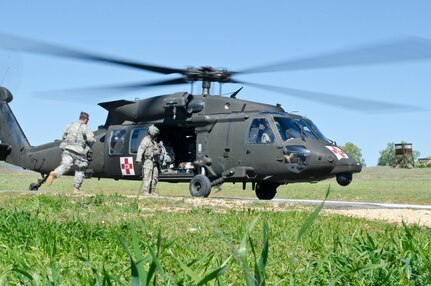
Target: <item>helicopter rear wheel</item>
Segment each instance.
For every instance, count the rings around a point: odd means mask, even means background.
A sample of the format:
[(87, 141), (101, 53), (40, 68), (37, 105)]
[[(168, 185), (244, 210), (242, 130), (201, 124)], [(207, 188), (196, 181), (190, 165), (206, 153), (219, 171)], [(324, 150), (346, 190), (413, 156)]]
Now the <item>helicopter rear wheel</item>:
[(255, 192), (258, 199), (263, 200), (272, 200), (275, 196), (277, 192), (277, 190), (278, 184), (270, 183), (257, 183), (255, 188)]
[(197, 197), (208, 197), (211, 191), (211, 183), (209, 179), (209, 178), (204, 175), (199, 174), (193, 177), (190, 182), (189, 189), (192, 196)]
[(33, 191), (38, 191), (38, 188), (41, 186), (36, 183), (31, 183), (29, 186), (28, 190)]

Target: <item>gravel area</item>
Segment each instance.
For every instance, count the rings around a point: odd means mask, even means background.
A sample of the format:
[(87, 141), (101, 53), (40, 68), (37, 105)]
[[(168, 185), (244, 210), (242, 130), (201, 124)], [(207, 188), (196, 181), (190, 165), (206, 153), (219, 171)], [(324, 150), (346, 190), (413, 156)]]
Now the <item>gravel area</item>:
[(355, 209), (343, 210), (325, 209), (323, 213), (334, 213), (346, 216), (369, 219), (370, 220), (380, 220), (392, 223), (402, 224), (403, 220), (407, 224), (417, 224), (421, 226), (431, 227), (431, 210), (423, 210), (401, 209)]
[[(350, 209), (341, 209), (323, 208), (322, 213), (327, 214), (338, 214), (351, 217), (362, 218), (373, 220), (379, 220), (391, 223), (402, 224), (403, 220), (408, 225), (416, 224), (427, 227), (431, 227), (431, 210), (401, 209), (370, 208)], [(290, 203), (268, 202), (270, 201), (249, 201), (226, 199), (213, 199), (209, 198), (205, 199), (193, 198), (181, 198), (185, 203), (185, 205), (196, 207), (217, 207), (217, 210), (222, 211), (234, 208), (253, 208), (264, 209), (274, 211), (288, 211), (294, 209), (299, 209), (303, 208), (312, 209), (316, 206), (307, 206)]]
[[(183, 203), (174, 208), (170, 207), (164, 210), (168, 212), (177, 212), (188, 211), (192, 207), (206, 207), (211, 208), (215, 211), (223, 212), (229, 209), (238, 209), (249, 208), (281, 212), (302, 209), (313, 210), (315, 206), (293, 203), (283, 203), (271, 201), (241, 200), (230, 199), (212, 198), (172, 197), (160, 196), (142, 197), (142, 199), (164, 199), (182, 201)], [(415, 224), (427, 227), (431, 227), (431, 210), (410, 209), (406, 208), (402, 209), (368, 208), (342, 209), (325, 207), (322, 211), (323, 214), (339, 214), (345, 216), (368, 219), (369, 220), (378, 220), (401, 225), (403, 221), (410, 225)], [(0, 191), (0, 193), (10, 193), (15, 191)], [(17, 191), (15, 192), (26, 194), (27, 191)], [(92, 195), (83, 193), (81, 196), (87, 196)]]

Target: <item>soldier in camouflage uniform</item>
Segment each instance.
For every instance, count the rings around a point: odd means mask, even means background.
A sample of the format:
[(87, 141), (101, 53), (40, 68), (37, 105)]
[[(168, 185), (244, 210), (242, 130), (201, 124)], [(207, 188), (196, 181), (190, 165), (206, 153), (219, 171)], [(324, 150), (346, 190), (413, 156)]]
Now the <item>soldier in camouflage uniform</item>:
[(50, 186), (54, 179), (62, 175), (70, 170), (72, 166), (76, 166), (75, 174), (73, 184), (74, 192), (79, 192), (79, 191), (84, 179), (84, 173), (89, 163), (87, 155), (95, 141), (96, 141), (93, 133), (88, 125), (89, 115), (85, 112), (81, 112), (79, 119), (79, 121), (69, 124), (66, 128), (63, 135), (63, 141), (60, 145), (60, 147), (63, 151), (61, 164), (53, 171), (49, 175), (46, 181), (47, 185)]
[(158, 164), (159, 162), (159, 157), (161, 153), (161, 149), (159, 145), (155, 140), (155, 139), (159, 133), (159, 129), (152, 124), (147, 131), (148, 135), (144, 137), (140, 144), (138, 148), (136, 160), (138, 166), (142, 165), (143, 180), (142, 187), (142, 191), (144, 195), (155, 194), (156, 190), (156, 185), (158, 180), (159, 168)]

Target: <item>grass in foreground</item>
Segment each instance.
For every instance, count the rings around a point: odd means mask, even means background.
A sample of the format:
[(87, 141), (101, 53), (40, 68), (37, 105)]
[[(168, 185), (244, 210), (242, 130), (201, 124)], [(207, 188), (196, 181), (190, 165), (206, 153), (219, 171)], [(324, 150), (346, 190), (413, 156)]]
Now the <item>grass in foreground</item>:
[(13, 197), (3, 197), (0, 203), (0, 284), (24, 285), (110, 285), (147, 285), (155, 283), (161, 285), (226, 285), (256, 285), (287, 285), (291, 283), (298, 285), (423, 285), (431, 283), (431, 247), (429, 243), (430, 229), (417, 227), (397, 226), (338, 216), (317, 216), (318, 209), (313, 213), (293, 209), (287, 212), (272, 212), (246, 208), (232, 210), (215, 207), (195, 207), (182, 201), (168, 201), (156, 198), (137, 200), (118, 195), (98, 195), (88, 197), (72, 197), (64, 195), (17, 195)]

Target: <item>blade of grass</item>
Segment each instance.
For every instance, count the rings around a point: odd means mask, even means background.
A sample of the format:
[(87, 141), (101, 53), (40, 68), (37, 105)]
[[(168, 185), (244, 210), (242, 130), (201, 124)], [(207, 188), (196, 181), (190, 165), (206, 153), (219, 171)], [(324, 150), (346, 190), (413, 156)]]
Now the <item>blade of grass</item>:
[(174, 258), (180, 267), (195, 283), (200, 283), (198, 282), (202, 279), (201, 278), (198, 273), (197, 273), (175, 256), (171, 250), (169, 250), (170, 255)]
[(253, 276), (251, 274), (250, 268), (248, 264), (247, 257), (247, 242), (250, 236), (250, 234), (260, 216), (257, 216), (252, 222), (247, 229), (241, 241), (240, 246), (238, 253), (241, 260), (241, 266), (245, 274), (246, 281), (246, 285), (255, 285), (255, 280)]
[(263, 237), (263, 247), (260, 256), (259, 261), (255, 267), (255, 276), (259, 285), (265, 285), (265, 269), (267, 261), (269, 249), (269, 240), (267, 235), (268, 225), (266, 220), (264, 220), (263, 223), (262, 235)]
[(142, 252), (139, 245), (138, 237), (135, 224), (132, 224), (131, 227), (132, 237), (132, 241), (134, 252), (135, 258), (137, 262), (136, 264), (137, 272), (141, 285), (147, 285), (147, 278), (144, 267), (143, 266), (144, 256), (143, 258)]
[(324, 199), (319, 205), (310, 215), (302, 225), (297, 235), (294, 245), (292, 249), (290, 261), (290, 285), (294, 285), (294, 264), (298, 245), (299, 245), (300, 240), (303, 235), (312, 224), (315, 220), (322, 209), (329, 195), (330, 191), (330, 187), (329, 185)]
[(206, 275), (202, 280), (197, 283), (197, 286), (200, 286), (205, 285), (210, 281), (219, 277), (226, 273), (230, 266), (229, 264), (228, 264), (231, 258), (231, 256), (222, 264), (223, 265), (214, 271)]
[(131, 267), (131, 285), (134, 286), (140, 286), (140, 283), (139, 274), (135, 260), (134, 260), (132, 255), (127, 244), (123, 239), (123, 238), (116, 234), (117, 238), (118, 239), (128, 255), (130, 259)]

